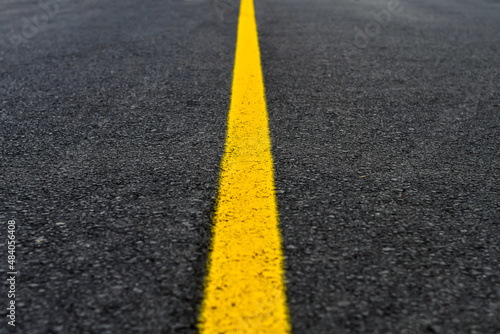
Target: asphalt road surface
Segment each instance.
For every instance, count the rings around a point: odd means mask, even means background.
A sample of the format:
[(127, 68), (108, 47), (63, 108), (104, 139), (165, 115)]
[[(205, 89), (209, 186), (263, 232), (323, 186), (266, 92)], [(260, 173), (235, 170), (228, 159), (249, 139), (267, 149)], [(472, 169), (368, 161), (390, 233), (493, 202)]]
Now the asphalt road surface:
[[(287, 299), (293, 333), (500, 333), (500, 2), (496, 0), (357, 0), (254, 0), (271, 135), (280, 224), (285, 256)], [(238, 2), (123, 0), (46, 1), (0, 0), (0, 243), (1, 251), (0, 333), (196, 333), (210, 243), (212, 223), (230, 99), (238, 18)], [(7, 242), (15, 234), (15, 298), (8, 297), (10, 286)], [(15, 299), (15, 327), (8, 325), (9, 302)]]

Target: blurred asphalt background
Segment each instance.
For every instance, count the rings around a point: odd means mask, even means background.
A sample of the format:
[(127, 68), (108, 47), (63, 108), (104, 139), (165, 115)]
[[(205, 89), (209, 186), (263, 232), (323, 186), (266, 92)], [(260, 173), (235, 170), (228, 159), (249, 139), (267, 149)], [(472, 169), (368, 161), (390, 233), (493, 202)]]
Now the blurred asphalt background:
[[(255, 0), (257, 20), (274, 153), (278, 202), (286, 259), (287, 293), (294, 333), (500, 333), (500, 2), (496, 0), (400, 0), (399, 12), (379, 25), (372, 14), (387, 9), (387, 0)], [(210, 229), (230, 97), (238, 11), (231, 1), (222, 21), (209, 1), (62, 0), (49, 18), (36, 1), (0, 0), (0, 207), (2, 262), (0, 273), (7, 278), (7, 220), (17, 220), (16, 332), (7, 327), (7, 282), (2, 278), (0, 333), (195, 333), (210, 238)]]

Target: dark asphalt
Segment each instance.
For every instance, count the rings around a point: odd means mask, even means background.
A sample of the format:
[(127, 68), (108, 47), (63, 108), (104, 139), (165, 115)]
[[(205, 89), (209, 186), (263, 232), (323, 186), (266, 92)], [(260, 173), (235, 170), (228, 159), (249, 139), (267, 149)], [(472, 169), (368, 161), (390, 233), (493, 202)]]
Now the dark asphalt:
[[(274, 155), (278, 201), (286, 258), (287, 293), (294, 333), (500, 333), (500, 2), (496, 0), (401, 0), (396, 14), (380, 16), (381, 26), (372, 15), (393, 6), (390, 0), (255, 0)], [(0, 167), (1, 275), (7, 279), (7, 220), (16, 219), (17, 231), (16, 331), (7, 326), (7, 282), (3, 277), (0, 293), (0, 333), (195, 333), (210, 238), (211, 219), (223, 147), (236, 39), (237, 9), (225, 14), (223, 22), (209, 1), (63, 0), (47, 21), (37, 1), (0, 0)], [(41, 29), (28, 25), (35, 14)]]

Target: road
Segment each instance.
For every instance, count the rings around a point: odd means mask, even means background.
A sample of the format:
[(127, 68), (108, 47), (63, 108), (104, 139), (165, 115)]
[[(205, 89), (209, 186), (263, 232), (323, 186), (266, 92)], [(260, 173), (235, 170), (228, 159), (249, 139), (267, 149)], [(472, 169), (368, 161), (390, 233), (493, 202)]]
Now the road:
[[(293, 333), (500, 333), (500, 3), (496, 0), (337, 0), (255, 0), (255, 13), (268, 114), (280, 232), (283, 245), (287, 305)], [(230, 103), (238, 24), (238, 3), (227, 0), (203, 1), (62, 0), (30, 1), (0, 0), (0, 207), (2, 262), (1, 333), (196, 333), (203, 298)], [(7, 297), (9, 289), (7, 256), (8, 221), (15, 220), (15, 298)], [(15, 327), (7, 324), (9, 302), (15, 299)]]

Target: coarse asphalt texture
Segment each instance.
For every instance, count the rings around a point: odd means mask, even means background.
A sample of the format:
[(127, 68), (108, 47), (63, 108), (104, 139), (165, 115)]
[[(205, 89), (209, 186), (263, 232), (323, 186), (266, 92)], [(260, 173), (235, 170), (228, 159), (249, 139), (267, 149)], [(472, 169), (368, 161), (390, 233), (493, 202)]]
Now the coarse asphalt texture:
[[(400, 0), (396, 10), (394, 0), (254, 0), (271, 133), (280, 224), (284, 245), (288, 302), (293, 333), (500, 333), (500, 2), (496, 0)], [(2, 265), (0, 333), (196, 333), (206, 267), (230, 98), (239, 4), (224, 0), (204, 1), (61, 0), (48, 17), (35, 0), (0, 0), (0, 206)], [(16, 220), (16, 328), (7, 325), (7, 220)]]

